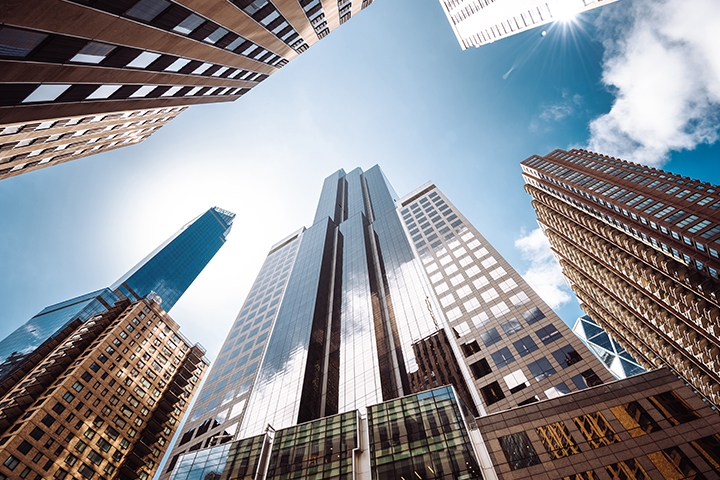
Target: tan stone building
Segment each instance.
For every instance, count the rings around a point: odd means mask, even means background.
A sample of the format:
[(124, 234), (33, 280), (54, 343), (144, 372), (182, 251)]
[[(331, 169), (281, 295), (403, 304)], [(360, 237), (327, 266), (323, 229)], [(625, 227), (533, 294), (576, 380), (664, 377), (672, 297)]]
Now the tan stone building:
[[(0, 149), (0, 179), (57, 163), (59, 155), (48, 154), (25, 162), (25, 155), (38, 151), (39, 141), (33, 150), (8, 152), (9, 144), (23, 139), (3, 139), (4, 135), (23, 125), (26, 133), (35, 129), (26, 126), (72, 118), (88, 118), (110, 114), (130, 114), (138, 117), (139, 112), (177, 110), (188, 105), (234, 101), (367, 6), (373, 0), (190, 0), (125, 0), (114, 2), (99, 0), (41, 0), (33, 2), (13, 1), (3, 3), (0, 33)], [(97, 148), (104, 143), (89, 146), (73, 156), (59, 159), (63, 161), (140, 141), (152, 132), (147, 130), (133, 141)]]
[(568, 280), (585, 311), (647, 369), (664, 365), (673, 369), (716, 405), (720, 403), (720, 262), (720, 187), (660, 170), (582, 150), (557, 150), (544, 157), (534, 156), (522, 162), (523, 176), (540, 224), (544, 230)]
[(133, 304), (125, 301), (83, 323), (76, 321), (46, 343), (46, 347), (30, 365), (3, 384), (0, 406), (0, 479), (115, 479), (152, 478), (208, 364), (201, 345), (192, 346), (179, 333), (179, 326), (153, 300), (142, 300)]

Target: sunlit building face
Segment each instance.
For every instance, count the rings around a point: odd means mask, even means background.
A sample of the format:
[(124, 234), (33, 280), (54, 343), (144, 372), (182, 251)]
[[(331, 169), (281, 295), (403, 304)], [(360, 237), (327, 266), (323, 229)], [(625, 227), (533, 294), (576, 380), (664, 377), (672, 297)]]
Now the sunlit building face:
[(563, 395), (611, 380), (612, 376), (488, 242), (433, 184), (427, 184), (399, 199), (378, 166), (367, 170), (339, 171), (325, 179), (312, 226), (298, 230), (272, 247), (211, 371), (163, 475), (171, 473), (182, 453), (264, 433), (268, 425), (277, 430), (378, 404), (445, 385), (451, 385), (471, 417)]

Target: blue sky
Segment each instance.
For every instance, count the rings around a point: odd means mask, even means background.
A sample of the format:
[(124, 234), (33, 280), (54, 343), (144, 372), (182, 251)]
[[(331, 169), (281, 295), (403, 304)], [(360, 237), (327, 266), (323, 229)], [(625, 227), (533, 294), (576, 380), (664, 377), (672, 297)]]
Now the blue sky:
[(214, 204), (239, 214), (228, 242), (171, 312), (189, 338), (204, 344), (213, 360), (270, 246), (302, 225), (310, 226), (323, 178), (338, 169), (368, 168), (379, 162), (400, 196), (432, 179), (514, 267), (535, 281), (566, 322), (572, 323), (581, 312), (549, 259), (521, 178), (519, 162), (533, 154), (546, 154), (556, 148), (595, 146), (601, 152), (654, 163), (676, 173), (719, 183), (717, 128), (720, 99), (720, 57), (711, 52), (720, 42), (720, 7), (715, 0), (623, 0), (580, 16), (574, 25), (554, 25), (526, 32), (477, 49), (461, 51), (437, 0), (379, 0), (235, 103), (192, 107), (141, 144), (0, 181), (0, 329), (3, 337), (45, 306), (110, 284), (186, 222)]

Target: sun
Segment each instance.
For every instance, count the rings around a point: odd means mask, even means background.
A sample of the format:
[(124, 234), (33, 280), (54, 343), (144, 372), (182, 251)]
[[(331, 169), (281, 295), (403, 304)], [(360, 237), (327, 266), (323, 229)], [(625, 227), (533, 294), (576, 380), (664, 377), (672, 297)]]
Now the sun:
[(557, 21), (566, 23), (574, 20), (576, 16), (582, 9), (582, 3), (578, 0), (556, 0), (549, 4), (553, 18)]

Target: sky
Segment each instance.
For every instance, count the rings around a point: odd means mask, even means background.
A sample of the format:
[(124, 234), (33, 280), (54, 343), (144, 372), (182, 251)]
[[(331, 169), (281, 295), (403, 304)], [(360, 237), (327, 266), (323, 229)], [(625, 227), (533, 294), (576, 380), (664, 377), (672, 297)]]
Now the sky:
[(529, 197), (524, 191), (519, 162), (534, 154), (546, 154), (557, 148), (588, 148), (720, 184), (719, 154), (720, 72), (720, 3), (715, 0), (623, 0), (578, 16), (572, 23), (547, 25), (479, 48), (462, 51), (437, 0), (378, 0), (236, 102), (191, 107), (140, 145), (119, 149), (0, 181), (0, 337), (4, 337), (46, 306), (111, 284), (180, 227), (213, 205), (238, 214), (228, 241), (171, 311), (186, 337), (206, 346), (208, 359), (214, 359), (271, 245), (312, 220), (323, 179), (338, 169), (368, 168), (379, 163), (400, 196), (432, 180), (569, 325), (582, 313), (537, 226)]

